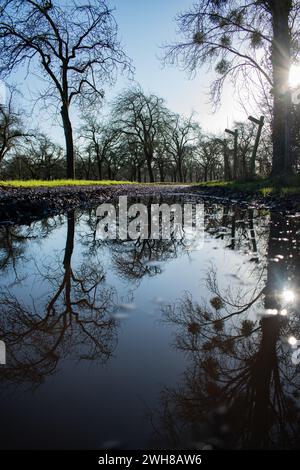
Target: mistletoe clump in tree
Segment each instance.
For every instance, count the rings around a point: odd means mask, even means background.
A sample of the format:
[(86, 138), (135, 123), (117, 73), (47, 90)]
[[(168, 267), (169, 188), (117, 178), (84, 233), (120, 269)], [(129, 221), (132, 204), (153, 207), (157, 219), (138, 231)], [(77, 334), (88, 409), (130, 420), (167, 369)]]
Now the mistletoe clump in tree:
[(296, 0), (259, 0), (251, 2), (240, 0), (200, 0), (188, 11), (180, 14), (177, 19), (179, 30), (184, 39), (174, 45), (168, 47), (165, 57), (168, 63), (179, 64), (186, 70), (193, 73), (205, 63), (215, 67), (218, 77), (212, 84), (212, 98), (219, 103), (221, 90), (225, 80), (230, 77), (235, 84), (239, 83), (245, 88), (253, 88), (253, 83), (258, 84), (262, 89), (264, 98), (272, 98), (273, 153), (272, 172), (273, 176), (291, 173), (292, 169), (289, 135), (290, 131), (291, 107), (289, 88), (289, 73), (291, 65), (299, 56), (299, 20), (300, 2)]

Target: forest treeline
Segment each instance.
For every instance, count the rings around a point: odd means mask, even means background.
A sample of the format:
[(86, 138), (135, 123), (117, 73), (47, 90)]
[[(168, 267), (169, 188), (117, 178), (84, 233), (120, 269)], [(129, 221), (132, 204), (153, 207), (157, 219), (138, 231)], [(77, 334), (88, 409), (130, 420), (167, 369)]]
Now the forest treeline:
[[(136, 88), (127, 90), (116, 99), (107, 118), (101, 120), (101, 112), (82, 116), (82, 125), (74, 134), (75, 159), (76, 163), (76, 177), (87, 179), (112, 179), (138, 181), (178, 182), (203, 181), (232, 178), (234, 149), (233, 140), (222, 135), (205, 134), (192, 115), (187, 118), (171, 112), (166, 106), (163, 100), (154, 95), (147, 95), (140, 89)], [(35, 130), (26, 129), (22, 122), (22, 116), (15, 110), (12, 99), (9, 110), (1, 110), (1, 120), (2, 150), (0, 150), (1, 166), (1, 179), (55, 179), (64, 178), (66, 174), (66, 158), (64, 148), (56, 143), (48, 136)], [(235, 126), (239, 132), (238, 146), (239, 168), (239, 178), (250, 178), (252, 152), (255, 141), (256, 124), (239, 122)], [(256, 172), (261, 175), (268, 175), (271, 167), (271, 139), (267, 132), (263, 132), (256, 160)]]
[[(241, 0), (226, 0), (198, 1), (190, 10), (178, 15), (178, 42), (167, 47), (164, 60), (194, 73), (206, 63), (215, 70), (217, 78), (211, 83), (211, 98), (215, 105), (220, 104), (223, 85), (230, 78), (238, 92), (246, 92), (256, 106), (256, 119), (233, 123), (230, 133), (208, 134), (201, 128), (196, 115), (182, 116), (171, 111), (162, 97), (144, 92), (141, 87), (134, 85), (120, 93), (110, 105), (108, 114), (103, 113), (104, 88), (114, 83), (120, 70), (133, 76), (133, 65), (124, 52), (118, 38), (118, 26), (107, 0), (93, 0), (72, 2), (37, 0), (3, 0), (0, 9), (0, 77), (4, 82), (12, 79), (20, 68), (30, 74), (40, 74), (42, 88), (40, 96), (50, 112), (53, 104), (60, 117), (65, 139), (63, 147), (39, 130), (37, 121), (27, 125), (18, 104), (18, 89), (7, 87), (7, 100), (0, 102), (0, 179), (56, 179), (61, 178), (112, 179), (148, 182), (190, 182), (216, 180), (248, 180), (257, 177), (290, 175), (299, 171), (300, 141), (300, 105), (292, 102), (289, 81), (289, 70), (299, 57), (299, 22), (300, 2), (269, 0), (249, 3)], [(72, 117), (75, 111), (80, 118), (81, 125), (75, 128)], [(264, 125), (258, 142), (258, 121), (263, 118)]]

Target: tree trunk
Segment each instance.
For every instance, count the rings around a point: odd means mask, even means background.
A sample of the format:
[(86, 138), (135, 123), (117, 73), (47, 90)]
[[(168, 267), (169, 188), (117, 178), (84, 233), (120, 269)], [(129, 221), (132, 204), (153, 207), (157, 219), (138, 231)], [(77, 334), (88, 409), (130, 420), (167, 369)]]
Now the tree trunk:
[(241, 175), (241, 179), (244, 180), (245, 180), (247, 176), (247, 172), (246, 157), (246, 151), (244, 151), (242, 155), (242, 162)]
[(152, 166), (152, 158), (149, 156), (147, 156), (147, 165), (149, 177), (149, 180), (151, 183), (154, 182), (154, 176)]
[(184, 177), (183, 179), (182, 164), (181, 158), (182, 157), (178, 156), (178, 173), (180, 182), (183, 182)]
[(130, 181), (136, 181), (136, 167), (134, 165), (131, 167), (130, 176)]
[(66, 145), (67, 167), (67, 179), (75, 179), (75, 166), (74, 149), (73, 132), (72, 125), (70, 119), (68, 105), (63, 105), (61, 109), (61, 113), (63, 124), (65, 139)]
[(141, 167), (138, 167), (138, 172), (137, 170), (138, 178), (138, 182), (142, 182)]
[(159, 168), (160, 178), (160, 182), (163, 182), (161, 183), (165, 182), (165, 177), (163, 165), (160, 165)]
[(274, 95), (273, 116), (273, 149), (272, 176), (282, 176), (282, 174), (288, 174), (292, 172), (290, 157), (290, 116), (291, 112), (290, 93), (288, 87), (289, 72), (291, 64), (291, 40), (289, 26), (289, 18), (292, 7), (292, 0), (273, 0), (270, 7), (273, 21), (272, 65), (273, 69), (273, 78), (274, 86), (273, 91)]
[(71, 264), (71, 258), (73, 253), (74, 245), (75, 223), (75, 218), (74, 211), (72, 211), (68, 213), (67, 220), (67, 237), (65, 249), (64, 259), (63, 263), (65, 269), (69, 268)]
[[(249, 448), (266, 448), (270, 441), (269, 436), (274, 420), (279, 419), (275, 415), (276, 411), (272, 404), (279, 395), (285, 399), (283, 385), (279, 371), (279, 360), (277, 356), (277, 345), (280, 340), (280, 332), (285, 320), (279, 315), (261, 319), (261, 343), (255, 363), (252, 369), (253, 404), (252, 405), (253, 413), (249, 443)], [(265, 290), (265, 309), (274, 309), (279, 310), (286, 306), (281, 299), (280, 294), (286, 286), (286, 281), (290, 276), (292, 285), (297, 286), (299, 282), (299, 267), (293, 247), (293, 242), (297, 229), (297, 225), (287, 226), (285, 221), (276, 214), (272, 214), (270, 224), (270, 230), (268, 246), (268, 257), (272, 260), (280, 252), (284, 258), (277, 263), (269, 261), (267, 271), (267, 278)], [(282, 421), (287, 428), (288, 420), (284, 419), (286, 410), (282, 408)], [(294, 253), (294, 257), (291, 264), (290, 253)], [(293, 307), (297, 312), (299, 303)], [(285, 242), (286, 236), (289, 241)]]
[(97, 162), (98, 172), (98, 176), (99, 180), (102, 180), (102, 162), (100, 156), (97, 151)]
[(227, 143), (225, 141), (224, 146), (224, 177), (225, 181), (229, 181), (231, 179), (230, 170), (229, 158), (228, 151)]
[(239, 131), (235, 130), (234, 135), (234, 144), (233, 163), (233, 179), (236, 181), (238, 179), (239, 173), (238, 151), (238, 132)]

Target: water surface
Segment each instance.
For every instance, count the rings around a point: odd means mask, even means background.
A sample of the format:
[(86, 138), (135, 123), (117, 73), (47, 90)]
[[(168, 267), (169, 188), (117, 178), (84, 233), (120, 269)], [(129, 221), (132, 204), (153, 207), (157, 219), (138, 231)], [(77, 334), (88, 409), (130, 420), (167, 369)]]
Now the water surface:
[(36, 222), (28, 226), (9, 225), (0, 227), (0, 337), (7, 347), (7, 365), (0, 365), (0, 448), (135, 449), (194, 449), (209, 445), (214, 448), (299, 448), (299, 368), (296, 355), (297, 350), (290, 345), (300, 337), (299, 307), (300, 215), (286, 217), (265, 211), (205, 203), (205, 242), (181, 240), (100, 241), (96, 236), (96, 210), (71, 213)]

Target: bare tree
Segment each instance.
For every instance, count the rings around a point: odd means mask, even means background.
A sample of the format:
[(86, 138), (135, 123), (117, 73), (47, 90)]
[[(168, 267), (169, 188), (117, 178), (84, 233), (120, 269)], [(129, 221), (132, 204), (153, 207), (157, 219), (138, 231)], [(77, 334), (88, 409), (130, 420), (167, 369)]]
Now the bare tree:
[[(162, 427), (155, 427), (160, 433), (159, 438), (179, 447), (184, 439), (193, 437), (193, 442), (201, 441), (222, 448), (248, 448), (252, 449), (297, 448), (299, 444), (299, 365), (292, 364), (291, 353), (284, 339), (292, 335), (299, 336), (298, 299), (293, 306), (287, 305), (281, 294), (289, 274), (290, 286), (297, 286), (299, 277), (298, 260), (291, 262), (290, 254), (298, 227), (298, 222), (293, 222), (291, 226), (286, 226), (286, 220), (277, 214), (272, 214), (269, 229), (263, 235), (265, 246), (263, 251), (268, 253), (267, 263), (255, 273), (256, 280), (253, 290), (248, 287), (232, 289), (232, 284), (226, 288), (219, 286), (217, 272), (212, 268), (208, 271), (207, 286), (213, 296), (208, 303), (194, 301), (192, 295), (186, 294), (174, 304), (163, 307), (165, 321), (174, 325), (176, 329), (174, 336), (175, 346), (191, 359), (191, 365), (183, 376), (183, 381), (178, 388), (164, 388), (161, 395), (163, 401), (160, 415)], [(285, 307), (288, 312), (287, 317), (267, 314), (268, 309), (279, 311)], [(280, 261), (274, 263), (274, 258), (279, 252), (285, 254)], [(248, 221), (253, 220), (253, 211), (248, 211)], [(250, 228), (252, 238), (258, 226)], [(244, 235), (240, 240), (244, 247), (245, 240)], [(219, 406), (223, 410), (218, 416)], [(283, 242), (282, 234), (287, 236)]]
[(83, 263), (75, 270), (72, 266), (72, 258), (74, 247), (75, 225), (75, 215), (71, 211), (68, 215), (66, 242), (62, 267), (55, 264), (47, 268), (45, 273), (37, 273), (43, 280), (49, 282), (49, 295), (45, 298), (45, 302), (37, 309), (34, 303), (30, 307), (8, 290), (1, 292), (0, 299), (0, 334), (5, 340), (11, 359), (9, 366), (1, 371), (1, 379), (13, 384), (31, 383), (36, 386), (43, 382), (48, 375), (54, 374), (61, 359), (71, 354), (83, 360), (94, 360), (104, 364), (111, 358), (117, 343), (117, 322), (113, 315), (116, 310), (115, 300), (116, 296), (115, 291), (105, 285), (105, 274), (99, 264)]
[(188, 119), (184, 119), (178, 115), (173, 115), (169, 124), (168, 129), (166, 135), (166, 140), (165, 144), (168, 152), (172, 157), (176, 164), (177, 169), (180, 183), (184, 181), (183, 172), (183, 167), (185, 159), (189, 154), (189, 149), (191, 144), (196, 141), (196, 139), (200, 137), (200, 129), (197, 124), (192, 122), (192, 115)]
[(111, 10), (108, 8), (106, 0), (82, 0), (63, 3), (56, 0), (51, 1), (37, 0), (5, 0), (0, 10), (0, 77), (7, 77), (21, 65), (26, 66), (32, 71), (37, 68), (41, 71), (49, 86), (43, 97), (54, 99), (59, 106), (65, 135), (67, 162), (67, 177), (75, 178), (75, 167), (73, 131), (70, 115), (70, 106), (76, 99), (82, 102), (95, 105), (96, 100), (103, 97), (103, 84), (114, 80), (116, 70), (118, 66), (125, 68), (129, 66), (128, 60), (122, 51), (117, 36), (117, 26)]
[(253, 176), (250, 171), (251, 165), (250, 161), (255, 135), (255, 128), (254, 124), (249, 122), (245, 123), (241, 122), (236, 122), (233, 127), (238, 130), (239, 139), (238, 140), (238, 153), (239, 157), (238, 172), (238, 177), (242, 179)]
[(214, 177), (220, 176), (221, 162), (221, 156), (223, 151), (223, 147), (220, 142), (220, 139), (211, 136), (207, 136), (201, 140), (201, 144), (195, 149), (195, 153), (197, 160), (198, 164), (202, 170), (202, 177), (204, 181), (212, 180), (216, 178)]
[(140, 145), (136, 145), (135, 141), (130, 136), (126, 136), (126, 138), (121, 141), (118, 149), (122, 152), (123, 150), (123, 156), (127, 154), (127, 162), (130, 167), (130, 177), (132, 181), (136, 181), (140, 182), (142, 181), (141, 170), (145, 163), (144, 158), (144, 153)]
[(267, 90), (266, 94), (273, 96), (273, 165), (272, 172), (274, 176), (290, 173), (292, 169), (290, 155), (289, 129), (291, 110), (288, 78), (291, 62), (299, 56), (299, 49), (297, 41), (299, 34), (299, 1), (266, 0), (250, 2), (239, 0), (210, 1), (200, 0), (188, 11), (180, 15), (177, 19), (184, 41), (169, 47), (166, 56), (166, 60), (172, 63), (179, 63), (190, 72), (194, 72), (205, 63), (215, 65), (219, 78), (212, 83), (212, 95), (216, 103), (220, 100), (220, 93), (225, 80), (229, 78), (233, 79), (236, 87), (239, 82), (245, 87), (253, 84), (256, 76), (256, 83)]
[(40, 178), (44, 179), (49, 180), (53, 178), (53, 173), (56, 166), (62, 161), (64, 152), (62, 148), (58, 145), (51, 141), (49, 137), (42, 133), (36, 135), (34, 139), (31, 139), (30, 144), (27, 151), (27, 158), (22, 158), (25, 164), (31, 173), (33, 178)]
[(142, 148), (144, 155), (144, 159), (147, 165), (150, 182), (154, 182), (154, 176), (153, 167), (156, 143), (158, 139), (166, 114), (166, 110), (163, 104), (163, 100), (154, 95), (147, 96), (138, 88), (127, 91), (119, 96), (114, 106), (113, 113), (115, 117), (116, 125), (122, 133), (130, 137), (131, 141)]
[(15, 90), (11, 88), (9, 95), (8, 101), (6, 105), (0, 105), (0, 166), (6, 156), (9, 152), (17, 143), (20, 139), (29, 135), (25, 133), (19, 113), (15, 111), (14, 102)]
[(111, 123), (106, 123), (106, 124), (98, 122), (95, 117), (90, 115), (84, 117), (85, 124), (81, 127), (80, 132), (81, 137), (87, 142), (89, 148), (95, 159), (97, 165), (98, 173), (98, 178), (101, 180), (103, 177), (103, 166), (109, 153), (113, 148), (115, 146), (120, 134), (119, 130), (114, 128)]

